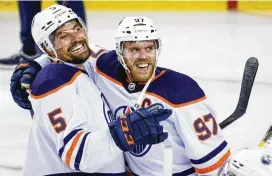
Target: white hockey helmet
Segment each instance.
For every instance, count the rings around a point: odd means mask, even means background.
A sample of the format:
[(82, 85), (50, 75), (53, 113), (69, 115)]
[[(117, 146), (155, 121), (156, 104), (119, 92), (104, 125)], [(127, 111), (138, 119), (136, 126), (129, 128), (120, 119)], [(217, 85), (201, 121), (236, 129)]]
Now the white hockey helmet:
[(50, 35), (56, 30), (64, 24), (74, 19), (78, 20), (78, 21), (82, 27), (85, 31), (87, 34), (87, 29), (85, 24), (77, 14), (73, 12), (73, 10), (64, 6), (56, 4), (55, 4), (43, 10), (35, 15), (32, 21), (32, 26), (31, 28), (32, 36), (35, 42), (41, 50), (45, 53), (44, 47), (48, 48), (47, 49), (55, 52), (52, 42), (50, 39)]
[(155, 25), (151, 19), (147, 17), (143, 16), (135, 16), (133, 17), (127, 17), (123, 18), (119, 24), (116, 35), (115, 36), (116, 52), (118, 56), (118, 59), (124, 68), (129, 71), (125, 63), (124, 64), (123, 53), (123, 46), (124, 42), (129, 41), (147, 41), (154, 40), (156, 45), (157, 52), (156, 59), (156, 63), (160, 52), (161, 46), (161, 40), (159, 36), (159, 34)]
[(261, 148), (252, 148), (248, 149), (246, 148), (237, 152), (230, 160), (227, 167), (227, 171), (226, 172), (228, 176), (271, 176), (272, 174), (272, 153), (271, 149)]

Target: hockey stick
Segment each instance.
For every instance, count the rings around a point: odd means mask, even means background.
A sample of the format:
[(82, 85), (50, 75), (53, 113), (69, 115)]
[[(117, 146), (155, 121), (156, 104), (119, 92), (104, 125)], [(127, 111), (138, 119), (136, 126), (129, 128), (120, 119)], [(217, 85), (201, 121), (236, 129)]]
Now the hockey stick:
[[(258, 147), (264, 147), (265, 143), (267, 142), (269, 142), (267, 141), (272, 139), (272, 124), (271, 124), (268, 129), (265, 135), (260, 143)], [(270, 142), (272, 141), (269, 141)]]
[(245, 65), (242, 81), (240, 93), (238, 103), (233, 113), (227, 118), (218, 125), (223, 129), (244, 115), (246, 111), (248, 105), (249, 99), (253, 85), (258, 68), (259, 64), (258, 59), (254, 57), (250, 57), (247, 61)]

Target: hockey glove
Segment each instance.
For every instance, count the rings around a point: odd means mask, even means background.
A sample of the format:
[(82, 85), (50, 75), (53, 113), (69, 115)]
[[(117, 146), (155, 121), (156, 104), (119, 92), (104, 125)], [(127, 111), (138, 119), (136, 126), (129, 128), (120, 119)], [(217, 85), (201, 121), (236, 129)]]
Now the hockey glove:
[(10, 89), (10, 91), (15, 102), (21, 107), (25, 109), (32, 109), (32, 107), (30, 101), (29, 102), (28, 98), (29, 92), (28, 94), (27, 90), (30, 89), (35, 77), (41, 69), (41, 66), (36, 62), (32, 60), (27, 60), (29, 61), (24, 61), (17, 65), (13, 74), (11, 78)]
[(165, 120), (172, 114), (172, 110), (168, 109), (164, 109), (162, 105), (157, 103), (150, 106), (146, 108), (141, 108), (135, 111), (130, 114), (124, 114), (120, 116), (114, 121), (112, 121), (109, 125), (110, 132), (117, 146), (123, 151), (128, 151), (137, 144), (157, 144), (164, 141), (168, 137), (168, 133), (163, 132), (163, 127), (158, 123)]

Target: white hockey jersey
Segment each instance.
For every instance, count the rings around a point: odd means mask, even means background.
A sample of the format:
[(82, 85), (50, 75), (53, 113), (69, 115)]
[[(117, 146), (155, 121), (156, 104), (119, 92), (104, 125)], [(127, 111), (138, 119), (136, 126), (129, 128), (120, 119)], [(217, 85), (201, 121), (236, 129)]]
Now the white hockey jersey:
[[(174, 176), (205, 175), (218, 175), (221, 168), (228, 159), (231, 153), (228, 144), (224, 139), (220, 128), (208, 104), (206, 96), (202, 90), (194, 80), (186, 75), (164, 68), (157, 67), (155, 77), (149, 86), (142, 101), (141, 106), (145, 107), (155, 103), (162, 103), (165, 107), (173, 110), (172, 116), (160, 124), (164, 125), (164, 130), (168, 132), (168, 138), (164, 143), (153, 145), (137, 145), (130, 151), (125, 153), (125, 158), (134, 175), (147, 176), (159, 176), (163, 175), (164, 163), (163, 152), (165, 143), (172, 146), (173, 151), (172, 172)], [(101, 53), (101, 48), (91, 44), (92, 57), (84, 63), (83, 68), (93, 80), (102, 93), (104, 107), (110, 106), (110, 110), (104, 108), (104, 113), (107, 117), (107, 122), (114, 120), (116, 116), (134, 111), (133, 106), (138, 98), (145, 83), (138, 83), (133, 86), (127, 82), (125, 71), (117, 59), (116, 51), (110, 51), (96, 59), (97, 53)]]
[[(24, 169), (24, 176), (61, 175), (94, 175), (98, 175), (109, 176), (114, 175), (118, 176), (125, 175), (125, 166), (123, 153), (115, 144), (110, 134), (103, 112), (103, 106), (101, 94), (91, 79), (84, 73), (78, 69), (64, 64), (50, 64), (42, 69), (37, 76), (32, 86), (31, 94), (29, 98), (32, 104), (33, 109), (35, 113), (28, 142), (27, 153)], [(77, 172), (86, 172), (81, 174)]]
[[(174, 175), (218, 175), (221, 168), (230, 156), (230, 150), (227, 143), (224, 139), (220, 128), (208, 104), (207, 99), (203, 91), (193, 79), (183, 74), (168, 69), (157, 67), (156, 74), (146, 92), (141, 105), (145, 107), (155, 103), (162, 103), (165, 108), (173, 109), (173, 114), (165, 121), (161, 123), (164, 127), (164, 130), (168, 132), (169, 136), (165, 143), (172, 146), (173, 152), (172, 171)], [(136, 102), (145, 84), (141, 83), (135, 84), (135, 87), (127, 82), (125, 71), (117, 59), (116, 51), (110, 51), (96, 59), (91, 59), (84, 64), (84, 68), (92, 78), (103, 94), (105, 98), (104, 104), (109, 106), (114, 116), (108, 116), (108, 121), (115, 117), (128, 112), (134, 111), (133, 106)], [(164, 143), (154, 145), (139, 145), (129, 152), (125, 152), (125, 157), (128, 164), (134, 174), (144, 176), (156, 176), (163, 175), (164, 163), (163, 155)]]

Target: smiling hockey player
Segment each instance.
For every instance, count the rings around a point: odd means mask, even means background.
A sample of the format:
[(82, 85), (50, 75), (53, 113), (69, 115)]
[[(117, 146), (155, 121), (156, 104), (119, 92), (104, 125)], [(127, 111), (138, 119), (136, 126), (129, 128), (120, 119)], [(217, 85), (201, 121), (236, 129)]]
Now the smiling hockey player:
[[(84, 62), (89, 58), (90, 52), (88, 46), (88, 40), (84, 23), (81, 20), (72, 10), (63, 6), (56, 5), (50, 7), (35, 15), (32, 25), (32, 33), (35, 41), (41, 49), (50, 56), (55, 62), (68, 64), (50, 64), (42, 69), (37, 75), (30, 90), (31, 94), (30, 98), (34, 113), (28, 145), (24, 171), (24, 176), (59, 175), (63, 175), (67, 176), (74, 175), (94, 175), (112, 176), (125, 176), (125, 167), (123, 151), (127, 151), (137, 144), (156, 144), (165, 140), (167, 136), (159, 122), (168, 118), (171, 114), (171, 110), (163, 109), (162, 104), (155, 104), (146, 108), (141, 108), (134, 112), (129, 114), (125, 113), (116, 117), (114, 123), (107, 124), (106, 117), (102, 110), (110, 110), (107, 106), (103, 105), (102, 99), (103, 95), (84, 71), (70, 65), (76, 66)], [(34, 62), (30, 62), (29, 65), (39, 67), (39, 65)], [(28, 64), (21, 64), (18, 68), (26, 66)]]
[[(88, 42), (90, 53), (90, 59), (83, 63), (71, 64), (63, 55), (63, 59), (59, 56), (60, 62), (80, 68), (87, 72), (89, 76), (103, 94), (103, 99), (104, 107), (109, 106), (111, 110), (104, 108), (104, 113), (107, 117), (107, 122), (113, 126), (116, 124), (116, 117), (121, 115), (135, 112), (138, 107), (148, 107), (158, 103), (162, 104), (166, 109), (171, 109), (173, 113), (169, 118), (161, 123), (169, 135), (165, 143), (172, 146), (173, 154), (172, 166), (171, 170), (174, 175), (218, 175), (230, 155), (230, 150), (227, 143), (224, 139), (221, 130), (202, 90), (194, 80), (188, 76), (168, 69), (157, 66), (160, 51), (162, 46), (158, 31), (152, 20), (146, 17), (139, 16), (135, 17), (126, 17), (119, 24), (115, 38), (116, 51), (106, 51)], [(128, 164), (134, 174), (139, 175), (154, 176), (163, 175), (164, 165), (163, 151), (165, 145), (162, 143), (154, 145), (137, 145), (124, 154)], [(18, 66), (14, 73), (12, 80), (11, 89), (14, 99), (21, 107), (27, 108), (31, 108), (31, 104), (21, 92), (23, 91), (17, 83), (31, 84), (31, 81), (36, 75), (31, 73), (39, 71), (32, 66)], [(75, 48), (67, 49), (66, 52), (79, 52), (87, 48), (80, 43)], [(64, 38), (69, 36), (62, 34)]]

